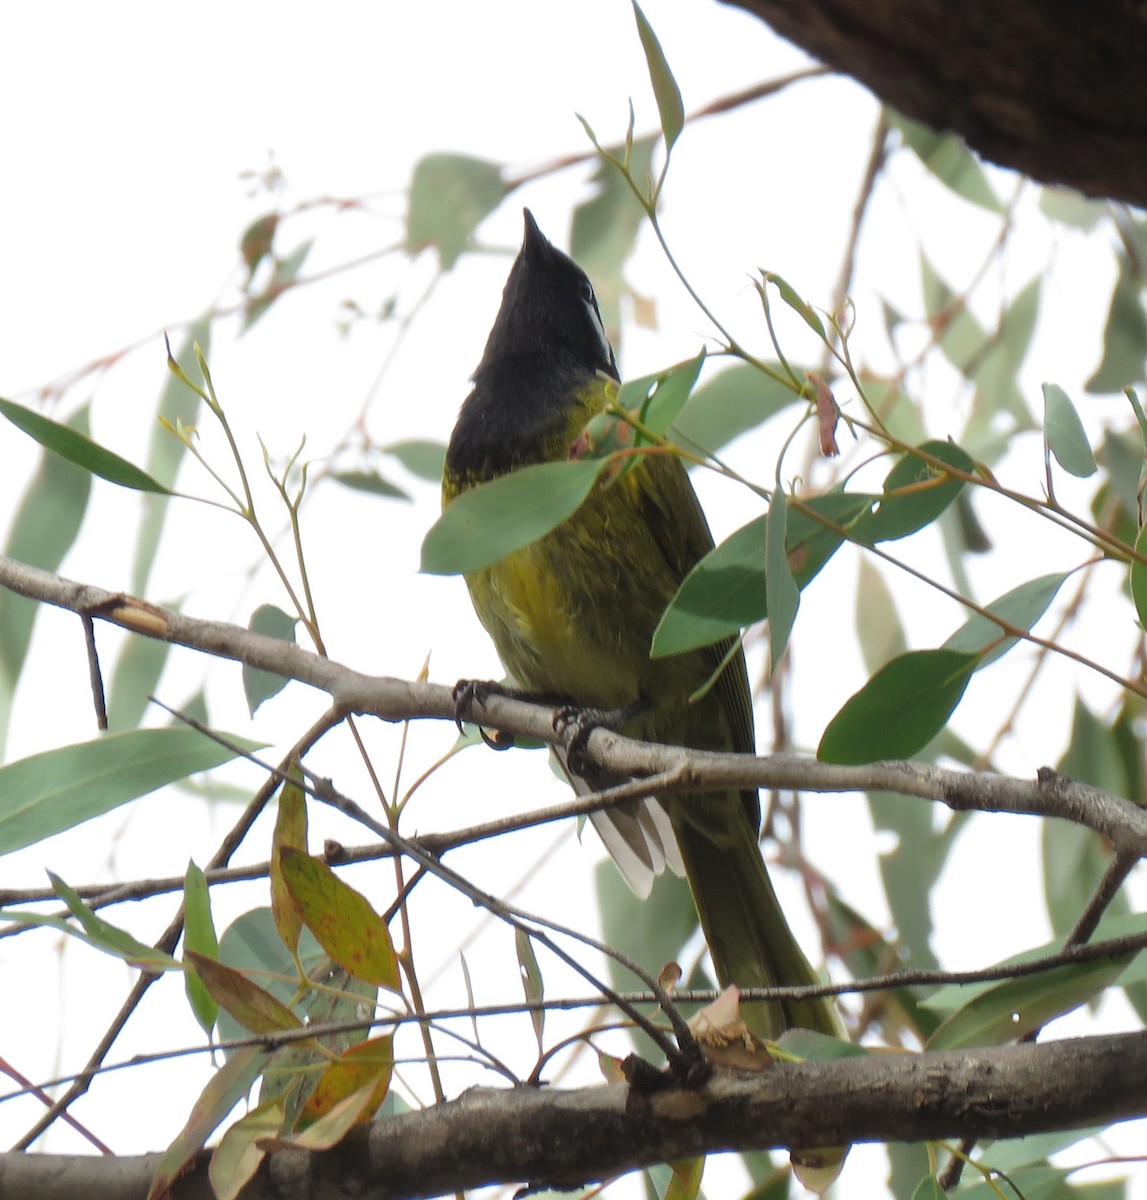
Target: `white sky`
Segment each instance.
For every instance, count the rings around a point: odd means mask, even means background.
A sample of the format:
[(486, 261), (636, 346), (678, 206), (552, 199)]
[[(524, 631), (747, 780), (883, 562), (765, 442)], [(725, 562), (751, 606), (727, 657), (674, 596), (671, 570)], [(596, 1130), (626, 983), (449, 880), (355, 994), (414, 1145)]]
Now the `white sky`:
[[(621, 135), (632, 96), (640, 132), (657, 122), (629, 4), (608, 0), (561, 6), (499, 0), (489, 5), (239, 4), (10, 5), (0, 16), (3, 195), (0, 208), (0, 393), (31, 403), (39, 387), (147, 338), (107, 374), (86, 376), (52, 412), (64, 414), (91, 397), (95, 438), (142, 463), (164, 370), (162, 342), (152, 335), (235, 298), (237, 237), (271, 203), (240, 178), (275, 161), (288, 180), (284, 208), (312, 198), (371, 196), (370, 213), (301, 215), (285, 225), (281, 250), (317, 234), (306, 275), (401, 240), (406, 185), (419, 155), (453, 149), (526, 169), (587, 148), (576, 111), (607, 141)], [(782, 274), (815, 305), (828, 303), (877, 109), (870, 96), (846, 81), (822, 80), (683, 134), (665, 195), (664, 226), (689, 278), (746, 340), (766, 346), (750, 276), (760, 266)], [(433, 680), (501, 674), (458, 581), (418, 576), (418, 545), (437, 508), (434, 488), (413, 483), (417, 504), (405, 507), (319, 488), (305, 512), (309, 562), (331, 655), (362, 669), (410, 678), (430, 652)], [(345, 339), (334, 328), (344, 297), (373, 312), (393, 293), (406, 312), (431, 278), (430, 263), (393, 256), (288, 297), (242, 340), (233, 321), (220, 324), (210, 358), (216, 386), (256, 469), (259, 433), (275, 457), (291, 453), (303, 433), (317, 461), (341, 439), (369, 396), (394, 332), (364, 321)], [(392, 358), (368, 418), (376, 441), (447, 436), (499, 300), (509, 255), (468, 256), (443, 280)], [(998, 223), (954, 200), (909, 157), (898, 158), (862, 245), (855, 297), (866, 362), (888, 368), (874, 286), (903, 310), (919, 311), (917, 240), (954, 284), (986, 256)], [(1041, 378), (1059, 380), (1075, 397), (1095, 362), (1111, 276), (1104, 235), (1054, 232), (1023, 204), (1020, 230), (990, 286), (1010, 295), (1037, 269), (1054, 285), (1030, 361), (1033, 409)], [(979, 966), (1045, 939), (1040, 898), (1020, 902), (1038, 860), (1034, 823), (999, 818), (958, 857), (936, 901), (945, 964)], [(204, 862), (234, 810), (191, 811), (155, 797), (5, 862), (5, 884), (39, 885), (46, 864), (75, 884), (105, 874), (181, 873), (189, 853)], [(63, 954), (48, 937), (0, 943), (0, 970), (48, 979), (30, 1034), (0, 1048), (35, 1079), (79, 1066), (127, 987), (127, 971), (80, 947)], [(201, 506), (177, 505), (148, 599), (241, 624), (260, 602), (283, 602), (267, 572), (248, 577), (255, 547), (237, 523)], [(716, 3), (648, 0), (646, 8), (691, 109), (804, 61), (755, 20)], [(843, 628), (831, 646), (797, 641), (796, 735), (807, 747), (863, 677), (852, 631), (855, 556), (842, 555), (804, 599), (808, 628)], [(72, 618), (44, 614), (8, 756), (94, 736), (79, 629)], [(410, 828), (440, 829), (562, 798), (539, 755), (472, 752), (425, 791)], [(173, 1135), (207, 1067), (201, 1060), (113, 1076), (76, 1110), (121, 1152), (158, 1148)], [(590, 837), (578, 848), (567, 829), (520, 839), (492, 862), (488, 846), (451, 861), (495, 886), (514, 878), (561, 833), (562, 846), (524, 893), (560, 919), (588, 919), (585, 876), (601, 850)], [(694, 353), (709, 331), (645, 233), (626, 279), (659, 305), (657, 333), (627, 327), (622, 370), (637, 375)], [(868, 820), (857, 797), (810, 803), (807, 836), (811, 855), (872, 918), (883, 916)], [(138, 497), (101, 486), (65, 574), (110, 588), (126, 587)], [(215, 664), (206, 670), (213, 715), (225, 728), (287, 743), (318, 710), (314, 698), (293, 687), (248, 723), (235, 667)], [(520, 237), (520, 205), (528, 203), (551, 238), (565, 244), (571, 205), (587, 194), (587, 171), (575, 169), (516, 192), (480, 229), (483, 244), (509, 251)], [(1004, 553), (973, 569), (982, 600), (1081, 552), (993, 526)], [(153, 990), (138, 1028), (109, 1056), (200, 1041), (170, 980)], [(1060, 703), (1020, 726), (1000, 761), (1024, 775), (1058, 756), (1071, 709)], [(957, 608), (900, 579), (895, 596), (914, 646), (936, 645), (963, 619)], [(466, 951), (483, 1001), (515, 997), (512, 938), (495, 929)], [(427, 906), (428, 943), (445, 927), (446, 946), (424, 951), (424, 970), (443, 958), (442, 1002), (460, 1000), (455, 933), (478, 923), (466, 905)], [(970, 737), (1003, 712), (1028, 660), (1020, 652), (970, 698), (960, 716)], [(966, 419), (953, 379), (934, 366), (925, 380), (930, 432), (944, 437)], [(0, 503), (10, 508), (35, 460), (26, 439), (1, 427)], [(717, 534), (747, 520), (743, 496), (703, 483)], [(405, 775), (411, 779), (451, 743), (449, 729), (414, 732)], [(1105, 661), (1122, 665), (1133, 635), (1125, 607), (1110, 604)], [(0, 989), (0, 1029), (28, 1029), (25, 984)], [(1019, 487), (1040, 491), (1039, 444), (1031, 440), (1008, 462)], [(161, 691), (180, 703), (203, 664), (177, 652)], [(317, 757), (346, 791), (364, 787), (343, 743)], [(736, 465), (770, 478), (776, 438), (734, 451)], [(34, 1117), (32, 1104), (0, 1104), (0, 1139), (9, 1143)], [(395, 772), (396, 732), (369, 730), (384, 779)], [(264, 899), (260, 891), (219, 895), (218, 923)], [(528, 1071), (528, 1026), (505, 1030), (510, 1061)], [(988, 881), (984, 920), (969, 920), (967, 880)], [(802, 934), (812, 935), (794, 881), (782, 879)], [(1088, 400), (1087, 421), (1125, 418), (1121, 408)], [(160, 929), (168, 909), (141, 905), (140, 930)], [(1071, 694), (1069, 675), (1061, 669), (1044, 676), (1049, 695)], [(203, 421), (204, 453), (222, 463), (222, 439)], [(785, 324), (786, 350), (810, 353), (799, 326)], [(853, 1180), (880, 1166), (872, 1153), (856, 1153)], [(211, 496), (210, 481), (190, 468), (180, 483)], [(1084, 681), (1092, 705), (1107, 704), (1111, 692)], [(263, 511), (273, 531), (282, 524), (264, 487)], [(250, 858), (264, 857), (266, 829), (254, 838)], [(913, 550), (927, 566), (940, 560), (926, 545)], [(119, 639), (100, 633), (109, 664)], [(1010, 196), (1014, 181), (996, 173), (997, 190)], [(368, 891), (371, 868), (353, 876)], [(64, 1133), (50, 1147), (76, 1146)]]

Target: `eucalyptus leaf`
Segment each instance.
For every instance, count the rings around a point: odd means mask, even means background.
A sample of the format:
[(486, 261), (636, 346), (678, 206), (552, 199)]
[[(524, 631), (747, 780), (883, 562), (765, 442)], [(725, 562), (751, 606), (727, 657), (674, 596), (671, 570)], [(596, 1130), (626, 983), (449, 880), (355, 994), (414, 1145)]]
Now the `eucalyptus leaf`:
[[(194, 729), (180, 728), (134, 730), (36, 754), (0, 767), (0, 854), (28, 846), (194, 773), (208, 770), (234, 758), (236, 752)], [(230, 734), (224, 737), (231, 745), (254, 751), (260, 744)]]
[(431, 574), (466, 574), (483, 569), (535, 541), (573, 514), (586, 498), (609, 459), (582, 458), (573, 460), (535, 464), (466, 491), (453, 500), (423, 540), (421, 570)]

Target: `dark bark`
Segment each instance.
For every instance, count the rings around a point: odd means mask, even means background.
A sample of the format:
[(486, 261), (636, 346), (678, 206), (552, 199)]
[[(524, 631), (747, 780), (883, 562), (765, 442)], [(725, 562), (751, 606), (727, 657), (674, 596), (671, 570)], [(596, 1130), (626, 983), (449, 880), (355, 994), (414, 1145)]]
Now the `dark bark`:
[[(995, 1048), (920, 1054), (871, 1054), (831, 1062), (779, 1065), (755, 1075), (720, 1072), (700, 1091), (672, 1089), (641, 1097), (622, 1084), (582, 1089), (474, 1089), (451, 1103), (378, 1121), (328, 1152), (282, 1151), (272, 1154), (242, 1200), (381, 1200), (440, 1195), (498, 1182), (569, 1188), (647, 1165), (709, 1152), (876, 1141), (1006, 1137), (1113, 1122), (1147, 1113), (1147, 1033), (1134, 1033)], [(0, 1195), (7, 1200), (120, 1200), (143, 1195), (159, 1156), (113, 1159), (0, 1154)], [(205, 1159), (179, 1180), (174, 1200), (208, 1198)]]
[(1077, 0), (877, 0), (726, 0), (761, 17), (778, 32), (826, 64), (857, 79), (895, 109), (938, 130), (953, 130), (985, 158), (1045, 182), (1069, 185), (1088, 194), (1147, 204), (1147, 10), (1130, 0), (1081, 3)]

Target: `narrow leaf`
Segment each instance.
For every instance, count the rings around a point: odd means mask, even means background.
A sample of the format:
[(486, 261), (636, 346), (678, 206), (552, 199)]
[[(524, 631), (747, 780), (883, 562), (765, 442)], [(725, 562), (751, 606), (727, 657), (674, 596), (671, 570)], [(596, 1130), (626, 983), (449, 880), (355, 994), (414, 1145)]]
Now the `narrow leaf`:
[[(281, 691), (290, 680), (271, 672), (244, 664), (242, 670), (244, 691), (250, 713), (252, 717), (261, 704)], [(273, 605), (267, 604), (258, 607), (253, 613), (248, 626), (254, 632), (283, 641), (294, 644), (297, 620)]]
[(161, 1200), (169, 1195), (171, 1186), (189, 1162), (203, 1147), (213, 1132), (250, 1090), (269, 1058), (268, 1053), (255, 1045), (236, 1050), (212, 1077), (195, 1103), (185, 1126), (164, 1153), (153, 1177), (147, 1200)]
[(140, 941), (130, 934), (102, 918), (86, 906), (77, 892), (58, 876), (49, 871), (48, 875), (53, 887), (87, 935), (86, 940), (94, 946), (134, 965), (153, 970), (175, 969), (178, 965), (171, 956)]
[[(529, 934), (518, 927), (515, 931), (515, 942), (520, 975), (527, 1003), (540, 1004), (544, 997), (544, 983)], [(535, 1008), (530, 1011), (530, 1015), (540, 1052), (543, 1047), (543, 1038), (545, 1010), (541, 1008)]]
[(471, 574), (534, 542), (574, 513), (586, 498), (609, 459), (582, 459), (533, 465), (464, 492), (451, 502), (423, 540), (421, 570), (433, 574)]
[(1005, 981), (984, 991), (942, 1023), (929, 1040), (927, 1046), (929, 1050), (958, 1049), (972, 1046), (995, 1045), (1020, 1038), (1051, 1020), (1085, 1004), (1117, 979), (1130, 959), (1125, 957), (1120, 959), (1068, 965), (1038, 975)]
[(652, 86), (658, 107), (661, 125), (667, 152), (671, 151), (684, 125), (684, 108), (681, 94), (657, 37), (640, 7), (634, 0), (633, 7), (639, 35), (645, 55)]
[[(189, 950), (217, 960), (219, 948), (211, 911), (209, 889), (203, 872), (193, 861), (189, 861), (185, 876), (184, 893), (184, 908), (185, 918), (183, 939), (185, 952)], [(194, 971), (184, 971), (185, 989), (190, 1006), (204, 1032), (210, 1036), (218, 1015), (218, 1006), (198, 976)]]
[[(234, 757), (235, 752), (191, 728), (135, 730), (45, 752), (0, 767), (0, 854), (25, 847), (187, 776), (216, 767)], [(228, 734), (226, 740), (242, 748), (257, 750), (260, 744)]]
[[(1042, 576), (1017, 586), (983, 607), (1016, 628), (1030, 630), (1044, 614), (1068, 575), (1063, 573)], [(1014, 637), (1005, 637), (1000, 627), (988, 618), (976, 613), (943, 643), (941, 648), (982, 655), (978, 669), (994, 661), (1009, 650), (1018, 640)]]
[(108, 481), (131, 489), (170, 495), (169, 489), (129, 462), (69, 427), (6, 399), (0, 398), (0, 414), (42, 445), (69, 461)]
[(821, 761), (845, 764), (859, 764), (885, 759), (907, 758), (921, 749), (942, 729), (962, 697), (972, 673), (979, 664), (978, 656), (944, 649), (907, 652), (887, 664), (853, 695), (831, 720), (822, 737), (817, 756)]
[(1087, 478), (1097, 470), (1096, 461), (1077, 411), (1065, 391), (1058, 384), (1044, 383), (1042, 387), (1045, 404), (1044, 435), (1049, 449), (1064, 470), (1079, 478)]
[[(74, 543), (83, 521), (90, 495), (92, 479), (91, 474), (46, 449), (41, 452), (38, 466), (13, 514), (6, 550), (7, 555), (19, 561), (54, 573)], [(14, 690), (23, 668), (34, 625), (40, 605), (31, 599), (3, 589), (0, 593), (0, 748), (4, 744)], [(84, 404), (68, 421), (78, 431), (86, 434), (90, 428), (89, 408)]]
[(304, 922), (330, 956), (358, 978), (400, 992), (397, 957), (386, 925), (362, 894), (343, 882), (326, 863), (288, 846), (280, 848), (280, 860), (283, 878), (292, 897), (298, 905)]
[(271, 908), (276, 928), (283, 943), (292, 952), (297, 949), (302, 925), (302, 915), (283, 878), (281, 866), (281, 853), (285, 846), (306, 853), (308, 821), (305, 797), (301, 785), (301, 774), (298, 764), (294, 762), (289, 771), (290, 778), (283, 783), (279, 796), (275, 828), (273, 833), (270, 876)]
[[(1147, 629), (1147, 565), (1135, 558), (1130, 564), (1130, 589), (1141, 628)], [(1147, 556), (1147, 524), (1139, 530), (1135, 544), (1135, 552), (1141, 556)]]
[(332, 472), (330, 478), (343, 486), (353, 490), (390, 499), (411, 500), (410, 494), (398, 485), (392, 483), (376, 471), (345, 470)]
[[(693, 390), (671, 433), (679, 441), (714, 454), (736, 437), (800, 400), (799, 392), (783, 377), (779, 364), (774, 364), (776, 377), (748, 363), (739, 363), (713, 375), (708, 381)], [(804, 369), (796, 367), (797, 374), (803, 378)]]
[(247, 1030), (258, 1035), (302, 1028), (303, 1023), (293, 1011), (241, 972), (195, 951), (187, 951), (185, 958), (198, 975), (213, 999)]
[(775, 671), (787, 645), (799, 606), (800, 594), (789, 563), (786, 547), (788, 508), (784, 490), (779, 485), (775, 490), (766, 518), (765, 557), (765, 578), (769, 615), (770, 662)]
[(892, 110), (886, 110), (890, 124), (899, 131), (905, 143), (935, 177), (962, 198), (994, 213), (1001, 213), (1002, 206), (992, 190), (982, 167), (957, 135), (949, 133), (938, 133), (923, 124), (911, 120)]
[(396, 458), (406, 470), (417, 477), (430, 482), (438, 483), (442, 477), (446, 446), (440, 442), (418, 439), (413, 439), (387, 445), (381, 448), (383, 452)]
[(1147, 352), (1147, 320), (1140, 295), (1139, 282), (1129, 263), (1121, 257), (1104, 331), (1102, 360), (1094, 373), (1084, 385), (1089, 393), (1111, 393), (1132, 385), (1143, 378), (1145, 356)]
[(641, 416), (642, 424), (654, 434), (664, 435), (677, 419), (690, 397), (705, 359), (705, 354), (703, 350), (698, 356), (676, 366), (659, 378), (652, 396), (645, 406)]
[(244, 1187), (254, 1175), (268, 1152), (258, 1144), (273, 1138), (282, 1131), (285, 1116), (284, 1103), (282, 1097), (274, 1097), (250, 1111), (225, 1131), (213, 1153), (207, 1174), (216, 1200), (236, 1200)]
[(813, 307), (805, 301), (783, 277), (770, 271), (763, 271), (762, 276), (766, 283), (771, 282), (776, 286), (785, 304), (800, 316), (819, 338), (825, 340), (826, 336), (822, 320)]

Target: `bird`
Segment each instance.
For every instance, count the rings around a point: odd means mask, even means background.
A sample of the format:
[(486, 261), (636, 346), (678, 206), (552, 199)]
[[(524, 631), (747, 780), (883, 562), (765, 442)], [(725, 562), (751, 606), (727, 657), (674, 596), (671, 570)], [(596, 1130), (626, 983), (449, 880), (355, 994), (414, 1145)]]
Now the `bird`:
[[(540, 539), (465, 577), (474, 609), (494, 643), (512, 688), (587, 710), (624, 714), (619, 732), (650, 741), (709, 751), (755, 753), (753, 709), (743, 650), (731, 640), (668, 657), (650, 657), (651, 640), (659, 619), (687, 573), (715, 544), (680, 456), (642, 453), (630, 469), (600, 479), (578, 510)], [(500, 307), (445, 452), (443, 508), (468, 489), (532, 464), (565, 460), (587, 424), (617, 393), (620, 375), (591, 281), (572, 259), (548, 240), (527, 208), (523, 241), (506, 282)], [(687, 877), (718, 980), (744, 988), (819, 983), (786, 920), (760, 852), (758, 792), (749, 788), (657, 796), (635, 806), (594, 814), (595, 827), (633, 888), (643, 895), (666, 864)], [(750, 1031), (772, 1041), (794, 1026), (840, 1037), (844, 1028), (831, 998), (755, 1001), (740, 1010)], [(703, 687), (727, 658), (712, 688)], [(575, 771), (574, 787), (591, 788)]]

